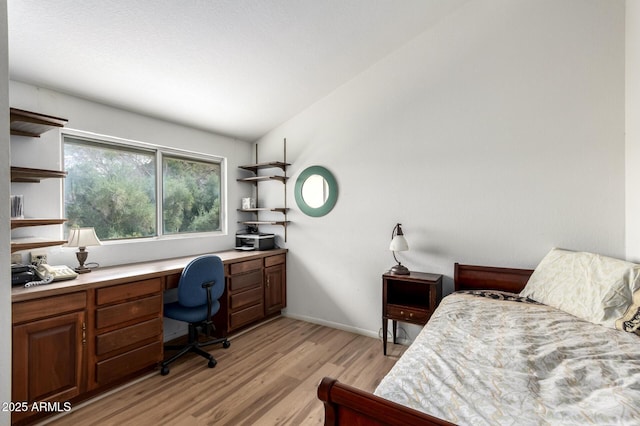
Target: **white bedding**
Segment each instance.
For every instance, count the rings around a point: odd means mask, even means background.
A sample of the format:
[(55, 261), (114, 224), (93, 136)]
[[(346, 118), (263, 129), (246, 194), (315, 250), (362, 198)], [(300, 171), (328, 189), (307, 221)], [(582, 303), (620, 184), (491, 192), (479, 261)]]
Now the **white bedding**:
[(468, 294), (456, 293), (445, 297), (431, 319), (414, 342), (376, 389), (374, 394), (461, 425), (606, 425), (613, 424), (640, 425), (640, 337), (635, 334), (607, 328), (584, 321), (546, 305), (500, 300)]

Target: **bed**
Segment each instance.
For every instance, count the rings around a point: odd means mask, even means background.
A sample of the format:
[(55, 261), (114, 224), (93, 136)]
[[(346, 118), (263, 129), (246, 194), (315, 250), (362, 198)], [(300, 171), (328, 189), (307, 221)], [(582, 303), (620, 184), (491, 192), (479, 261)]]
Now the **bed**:
[[(517, 269), (455, 264), (454, 273), (455, 292), (444, 298), (429, 322), (372, 394), (327, 377), (318, 386), (318, 397), (324, 403), (326, 425), (438, 425), (459, 424), (463, 425), (618, 424), (640, 424), (640, 338), (637, 334), (640, 311), (640, 300), (640, 266), (626, 262), (614, 275), (618, 286), (615, 297), (608, 293), (604, 297), (608, 303), (618, 305), (615, 313), (608, 312), (602, 317), (583, 319), (562, 303), (576, 305), (576, 294), (590, 293), (582, 287), (572, 288), (572, 284), (561, 277), (567, 268), (574, 276), (580, 267), (591, 268), (595, 262), (590, 258), (578, 258), (571, 252), (553, 252), (571, 257), (570, 268), (552, 258), (545, 270), (540, 266), (551, 257), (552, 250), (535, 270)], [(534, 284), (549, 279), (559, 281), (568, 299), (559, 303), (557, 293), (546, 299)], [(602, 275), (611, 276), (610, 264), (603, 269), (578, 273), (580, 280), (602, 281)], [(558, 291), (558, 285), (553, 285), (550, 292)], [(598, 293), (593, 299), (604, 296)]]

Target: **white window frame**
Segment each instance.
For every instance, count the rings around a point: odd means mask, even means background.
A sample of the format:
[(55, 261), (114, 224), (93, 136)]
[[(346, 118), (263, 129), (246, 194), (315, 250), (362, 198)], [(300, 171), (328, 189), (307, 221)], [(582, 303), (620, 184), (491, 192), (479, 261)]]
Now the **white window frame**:
[[(150, 237), (131, 238), (118, 240), (107, 240), (102, 243), (109, 244), (134, 243), (140, 241), (180, 239), (228, 235), (227, 168), (227, 161), (225, 157), (155, 144), (67, 128), (61, 129), (61, 164), (64, 164), (64, 153), (65, 137), (80, 139), (101, 144), (125, 148), (128, 147), (155, 153), (156, 167), (156, 229), (158, 235)], [(163, 190), (162, 179), (162, 160), (165, 155), (171, 157), (176, 157), (187, 160), (214, 162), (220, 164), (220, 209), (219, 213), (220, 227), (218, 231), (163, 234), (162, 213)], [(64, 185), (62, 185), (62, 209), (65, 210)]]

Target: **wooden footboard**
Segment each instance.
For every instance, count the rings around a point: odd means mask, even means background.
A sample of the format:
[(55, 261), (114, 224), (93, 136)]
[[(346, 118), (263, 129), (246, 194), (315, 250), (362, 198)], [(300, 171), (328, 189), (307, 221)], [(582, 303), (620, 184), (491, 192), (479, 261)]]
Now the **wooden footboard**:
[(390, 425), (404, 426), (409, 425), (421, 426), (448, 425), (454, 424), (390, 401), (339, 382), (335, 379), (325, 376), (318, 387), (317, 394), (319, 399), (323, 402), (325, 410), (325, 425), (331, 426)]
[[(446, 421), (379, 397), (372, 394), (341, 383), (334, 379), (326, 377), (321, 382), (317, 391), (318, 398), (323, 402), (325, 410), (325, 425), (399, 425), (453, 425)], [(518, 293), (524, 288), (533, 270), (466, 265), (456, 263), (454, 272), (455, 290), (498, 290)]]

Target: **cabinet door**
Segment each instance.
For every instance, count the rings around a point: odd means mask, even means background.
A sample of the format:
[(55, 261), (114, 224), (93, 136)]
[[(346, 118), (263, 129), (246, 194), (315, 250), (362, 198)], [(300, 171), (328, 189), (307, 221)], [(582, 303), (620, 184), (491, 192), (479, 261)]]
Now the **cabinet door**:
[[(81, 311), (35, 321), (13, 327), (13, 361), (12, 400), (22, 402), (65, 402), (78, 395), (83, 391), (83, 380), (82, 369), (85, 347), (85, 312)], [(32, 413), (14, 413), (12, 420), (16, 421)]]
[(279, 264), (265, 268), (265, 316), (279, 311), (286, 306), (286, 299), (285, 264)]

